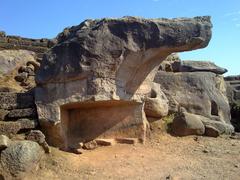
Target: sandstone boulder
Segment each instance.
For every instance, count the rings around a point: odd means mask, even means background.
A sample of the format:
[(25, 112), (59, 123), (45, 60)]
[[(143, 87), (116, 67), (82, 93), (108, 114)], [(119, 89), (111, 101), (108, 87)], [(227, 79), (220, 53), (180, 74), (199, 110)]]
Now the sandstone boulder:
[(216, 65), (212, 62), (206, 61), (191, 61), (187, 60), (189, 61), (181, 61), (180, 72), (212, 72), (216, 74), (221, 74), (219, 75), (226, 73), (227, 71), (227, 69), (222, 68)]
[(224, 134), (231, 135), (234, 131), (233, 126), (224, 122), (217, 121), (203, 116), (190, 113), (186, 112), (179, 112), (181, 113), (177, 113), (176, 117), (174, 119), (171, 127), (174, 134), (179, 136), (194, 135), (204, 135), (212, 137), (216, 137), (222, 134)]
[[(146, 133), (146, 119), (143, 109), (144, 100), (146, 95), (150, 93), (151, 89), (151, 84), (158, 69), (159, 64), (168, 56), (173, 53), (192, 50), (206, 47), (211, 39), (211, 30), (212, 26), (209, 17), (182, 18), (170, 19), (146, 19), (131, 17), (126, 17), (118, 19), (87, 20), (79, 25), (67, 28), (57, 36), (57, 44), (46, 53), (42, 60), (41, 65), (36, 75), (36, 81), (38, 85), (35, 92), (35, 100), (40, 121), (48, 140), (58, 145), (66, 145), (93, 140), (101, 135), (105, 138), (144, 138)], [(88, 123), (84, 121), (88, 118)], [(84, 107), (88, 107), (87, 111)], [(80, 115), (84, 113), (84, 117)]]
[(196, 116), (193, 114), (185, 112), (180, 112), (182, 113), (177, 114), (173, 120), (173, 122), (171, 126), (171, 129), (174, 134), (178, 136), (196, 135), (203, 135), (205, 132), (205, 127), (201, 120), (198, 116)]
[(210, 72), (188, 72), (170, 73), (159, 71), (156, 76), (154, 81), (160, 84), (163, 91), (167, 97), (169, 101), (169, 108), (171, 112), (178, 112), (180, 106), (181, 107), (185, 108), (187, 112), (204, 116), (210, 119), (216, 120), (230, 124), (230, 109), (227, 97), (226, 96), (226, 87), (224, 82), (223, 77)]
[(38, 144), (38, 143), (30, 141), (22, 141), (11, 144), (7, 149), (6, 149), (2, 151), (1, 156), (1, 168), (4, 169), (5, 173), (10, 175), (16, 178), (23, 178), (25, 174), (26, 174), (32, 170), (36, 169), (40, 160), (44, 153), (42, 149)]

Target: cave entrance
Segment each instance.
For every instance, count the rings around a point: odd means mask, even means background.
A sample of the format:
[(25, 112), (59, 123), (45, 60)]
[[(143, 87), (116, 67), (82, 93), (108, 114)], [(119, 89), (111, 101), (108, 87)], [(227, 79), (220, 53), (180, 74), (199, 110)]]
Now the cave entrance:
[(82, 142), (84, 143), (98, 138), (138, 138), (142, 136), (143, 130), (142, 126), (143, 122), (142, 111), (142, 104), (130, 101), (102, 101), (98, 102), (89, 102), (73, 103), (65, 105), (61, 107), (61, 115), (62, 129), (65, 136), (65, 146), (69, 147), (73, 146)]

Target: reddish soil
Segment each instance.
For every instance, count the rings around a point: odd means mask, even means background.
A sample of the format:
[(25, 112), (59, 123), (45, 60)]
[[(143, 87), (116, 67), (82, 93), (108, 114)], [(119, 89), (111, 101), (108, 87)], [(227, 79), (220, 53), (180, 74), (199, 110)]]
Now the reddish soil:
[(190, 137), (174, 137), (167, 134), (162, 134), (149, 141), (144, 145), (140, 144), (134, 145), (123, 145), (119, 144), (109, 147), (101, 147), (91, 151), (87, 151), (80, 155), (78, 155), (61, 151), (55, 148), (52, 148), (52, 153), (43, 159), (37, 172), (26, 179), (39, 179), (43, 180), (48, 179), (61, 179), (65, 180), (78, 179), (158, 179), (171, 179), (175, 180), (180, 179), (192, 179), (196, 180), (200, 179), (217, 180), (236, 180), (240, 179), (240, 140), (223, 137), (216, 138), (189, 136)]

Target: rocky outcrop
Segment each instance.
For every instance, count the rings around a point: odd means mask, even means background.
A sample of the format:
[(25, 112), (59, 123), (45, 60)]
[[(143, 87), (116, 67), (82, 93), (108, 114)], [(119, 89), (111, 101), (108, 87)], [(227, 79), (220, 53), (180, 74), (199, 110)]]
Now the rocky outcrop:
[[(143, 19), (131, 17), (125, 17), (120, 19), (87, 20), (79, 25), (66, 29), (57, 36), (57, 43), (44, 57), (36, 77), (37, 86), (35, 95), (38, 113), (41, 125), (46, 132), (47, 138), (52, 144), (69, 146), (82, 141), (89, 141), (94, 139), (99, 136), (110, 137), (137, 137), (144, 140), (146, 125), (143, 109), (144, 96), (149, 95), (152, 87), (151, 83), (157, 71), (159, 65), (166, 57), (172, 53), (192, 50), (206, 47), (210, 41), (211, 35), (211, 23), (209, 17), (182, 18), (176, 19)], [(101, 126), (94, 127), (102, 119)], [(110, 105), (112, 109), (107, 108)], [(88, 124), (85, 122), (88, 118)], [(84, 131), (88, 129), (89, 132)]]
[(9, 36), (4, 33), (6, 32), (1, 31), (0, 34), (0, 50), (26, 50), (31, 51), (36, 53), (39, 58), (42, 58), (43, 54), (50, 48), (55, 44), (54, 40), (50, 40), (45, 38), (39, 39), (35, 39), (25, 38), (18, 36)]
[[(230, 118), (230, 109), (228, 100), (226, 96), (226, 88), (225, 83), (223, 77), (214, 73), (210, 72), (175, 72), (177, 73), (169, 72), (159, 71), (156, 76), (154, 81), (160, 84), (163, 91), (167, 97), (169, 101), (169, 108), (170, 112), (174, 113), (178, 113), (181, 108), (185, 109), (189, 113), (200, 115), (209, 119), (213, 123), (215, 128), (220, 131), (220, 134), (224, 133), (229, 134), (233, 132), (233, 128), (228, 128), (231, 127)], [(228, 131), (222, 130), (226, 128), (231, 129)]]
[(230, 103), (231, 109), (231, 117), (232, 117), (231, 121), (234, 126), (236, 131), (239, 132), (240, 132), (240, 75), (238, 76), (231, 76), (225, 77), (225, 81), (227, 86), (227, 96)]

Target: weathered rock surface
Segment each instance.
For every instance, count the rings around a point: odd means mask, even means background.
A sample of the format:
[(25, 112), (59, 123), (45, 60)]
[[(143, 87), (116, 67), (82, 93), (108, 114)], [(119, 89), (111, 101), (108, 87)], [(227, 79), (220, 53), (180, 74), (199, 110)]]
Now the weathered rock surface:
[(193, 114), (184, 112), (182, 112), (175, 116), (175, 117), (171, 126), (171, 128), (174, 134), (178, 136), (196, 135), (203, 135), (205, 132), (205, 127), (200, 118), (199, 118)]
[(22, 178), (24, 177), (24, 175), (37, 167), (40, 160), (43, 155), (43, 150), (38, 144), (38, 143), (31, 141), (22, 141), (11, 144), (7, 149), (6, 149), (2, 151), (1, 156), (1, 167), (7, 175), (12, 175), (13, 177)]
[(159, 70), (169, 72), (179, 72), (181, 67), (181, 60), (178, 54), (176, 53), (174, 53), (170, 55), (160, 64)]
[[(98, 104), (115, 104), (114, 110), (105, 112), (105, 119), (108, 129), (116, 132), (117, 129), (122, 131), (113, 136), (121, 137), (126, 133), (127, 129), (131, 129), (131, 135), (136, 134), (132, 138), (140, 135), (144, 137), (146, 125), (143, 109), (143, 102), (144, 98), (151, 90), (151, 83), (158, 69), (159, 64), (169, 55), (172, 53), (192, 50), (206, 47), (211, 39), (211, 23), (209, 17), (182, 18), (176, 19), (145, 19), (130, 17), (125, 18), (115, 19), (87, 20), (77, 26), (72, 27), (59, 34), (57, 38), (57, 43), (44, 57), (36, 77), (36, 81), (38, 85), (35, 92), (37, 108), (40, 121), (43, 127), (49, 127), (45, 133), (49, 135), (47, 137), (51, 142), (61, 141), (72, 141), (73, 135), (67, 126), (70, 117), (75, 116), (81, 119), (79, 115), (82, 107), (81, 103), (90, 102), (92, 107), (97, 106), (99, 114), (103, 112)], [(62, 112), (64, 108), (75, 109), (74, 113), (69, 116)], [(114, 125), (112, 120), (109, 119), (113, 113), (120, 123)], [(93, 111), (89, 110), (87, 117), (91, 117), (91, 121), (95, 121), (97, 117), (92, 115)], [(120, 114), (118, 108), (122, 109), (121, 111), (129, 113), (125, 118)], [(104, 129), (105, 124), (101, 123), (101, 127), (97, 131)], [(60, 131), (60, 127), (64, 127), (63, 135)], [(63, 137), (68, 135), (71, 137), (64, 140)], [(80, 109), (77, 114), (76, 108)], [(55, 136), (51, 131), (55, 131)], [(78, 122), (73, 128), (77, 127)]]
[(5, 149), (11, 144), (11, 140), (6, 136), (4, 135), (0, 135), (0, 152)]
[(168, 100), (164, 93), (161, 90), (161, 88), (159, 84), (155, 83), (153, 83), (152, 88), (150, 94), (150, 96), (145, 98), (145, 100), (144, 111), (147, 117), (150, 117), (161, 118), (168, 115)]
[(28, 140), (36, 142), (44, 149), (45, 153), (50, 153), (50, 148), (47, 143), (45, 139), (45, 135), (39, 130), (31, 130), (29, 134), (26, 136), (26, 140)]
[(193, 61), (187, 60), (189, 61), (181, 61), (180, 72), (212, 72), (216, 74), (221, 74), (219, 75), (226, 73), (227, 71), (227, 69), (222, 68), (216, 65), (212, 62), (206, 61)]
[(167, 97), (169, 101), (169, 105), (170, 111), (174, 112), (178, 112), (179, 107), (186, 108), (187, 112), (204, 116), (214, 120), (214, 119), (223, 122), (230, 123), (230, 109), (227, 97), (226, 96), (226, 87), (224, 82), (223, 77), (210, 72), (188, 72), (170, 73), (159, 71), (156, 76), (154, 81), (160, 84), (163, 91)]

